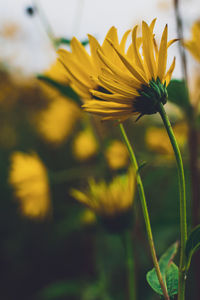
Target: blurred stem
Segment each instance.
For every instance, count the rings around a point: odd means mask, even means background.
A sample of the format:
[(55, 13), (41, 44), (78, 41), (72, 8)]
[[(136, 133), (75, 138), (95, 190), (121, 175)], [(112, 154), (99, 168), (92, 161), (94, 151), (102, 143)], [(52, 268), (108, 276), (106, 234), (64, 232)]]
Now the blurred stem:
[(185, 182), (183, 164), (181, 154), (175, 137), (169, 120), (162, 103), (160, 103), (159, 108), (159, 112), (163, 121), (165, 127), (171, 142), (174, 152), (176, 158), (178, 173), (179, 183), (180, 205), (180, 232), (181, 236), (180, 251), (180, 255), (179, 276), (178, 297), (178, 300), (184, 300), (185, 298), (185, 269), (184, 271), (185, 265), (185, 249), (187, 238), (187, 226), (186, 205), (185, 186)]
[(76, 15), (74, 19), (73, 29), (72, 31), (73, 35), (76, 35), (78, 32), (80, 28), (82, 15), (83, 15), (84, 1), (85, 0), (77, 0), (77, 8), (75, 14), (76, 12)]
[(158, 261), (156, 254), (153, 238), (152, 232), (149, 215), (145, 196), (143, 185), (140, 174), (138, 170), (138, 164), (132, 147), (130, 143), (124, 128), (122, 124), (120, 122), (119, 126), (123, 139), (126, 145), (129, 152), (131, 161), (135, 172), (136, 174), (136, 178), (139, 194), (140, 199), (142, 207), (146, 228), (148, 239), (150, 249), (153, 262), (158, 279), (164, 296), (165, 300), (170, 300), (166, 287), (162, 278), (162, 277)]
[(105, 233), (101, 232), (98, 235), (97, 233), (95, 241), (96, 265), (98, 276), (98, 280), (100, 285), (101, 295), (101, 299), (104, 300), (111, 300), (107, 290), (108, 284), (108, 276), (106, 276), (104, 259), (105, 259), (103, 254), (102, 256), (102, 249), (104, 249), (106, 242)]
[(125, 231), (123, 235), (124, 241), (124, 246), (126, 254), (126, 263), (128, 278), (129, 300), (135, 300), (137, 299), (136, 294), (136, 284), (135, 273), (134, 254), (132, 242), (131, 233), (130, 231)]
[[(192, 193), (192, 205), (191, 203), (192, 211), (192, 225), (195, 226), (199, 224), (200, 192), (199, 179), (198, 156), (199, 143), (198, 142), (198, 131), (196, 125), (196, 112), (195, 107), (191, 105), (191, 111), (186, 111), (188, 127), (189, 127), (188, 137), (188, 141), (190, 162), (191, 187)], [(193, 260), (195, 276), (195, 290), (194, 294), (195, 299), (199, 299), (200, 292), (199, 277), (200, 262), (200, 258), (197, 254)], [(182, 20), (179, 7), (179, 0), (174, 0), (174, 6), (177, 26), (177, 30), (178, 38), (182, 41), (184, 40)], [(183, 75), (186, 82), (186, 86), (188, 94), (188, 98), (190, 103), (190, 98), (188, 90), (188, 85), (187, 64), (185, 50), (181, 45), (179, 41), (179, 48), (181, 60), (182, 68)]]
[(38, 15), (44, 27), (45, 31), (47, 34), (52, 44), (56, 51), (57, 49), (57, 45), (55, 36), (52, 28), (43, 10), (40, 5), (39, 5), (37, 0), (33, 0), (34, 6), (35, 7), (37, 12), (38, 12)]
[(184, 76), (186, 83), (188, 83), (187, 66), (186, 62), (186, 58), (185, 51), (181, 44), (181, 43), (183, 40), (183, 28), (182, 19), (180, 13), (179, 4), (179, 0), (174, 0), (174, 5), (176, 21), (177, 29), (177, 33), (179, 40), (178, 46), (179, 44), (179, 49), (182, 65), (182, 72)]

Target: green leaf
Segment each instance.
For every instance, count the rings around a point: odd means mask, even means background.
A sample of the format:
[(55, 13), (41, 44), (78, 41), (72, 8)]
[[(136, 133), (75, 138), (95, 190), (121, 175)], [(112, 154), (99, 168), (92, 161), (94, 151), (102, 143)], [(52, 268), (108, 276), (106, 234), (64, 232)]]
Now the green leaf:
[(50, 285), (46, 287), (38, 293), (38, 298), (44, 300), (56, 300), (64, 297), (75, 296), (80, 296), (81, 292), (81, 286), (80, 282), (76, 281), (60, 281), (62, 282), (53, 283)]
[[(58, 47), (63, 44), (70, 45), (71, 41), (71, 39), (63, 38), (59, 38), (57, 39), (56, 40), (56, 46)], [(83, 46), (85, 46), (90, 42), (88, 41), (90, 40), (86, 39), (82, 41), (81, 42)]]
[(185, 254), (186, 256), (186, 270), (188, 270), (190, 266), (191, 260), (193, 255), (200, 247), (200, 225), (199, 225), (193, 229), (188, 238), (186, 244)]
[(173, 79), (175, 80), (171, 80), (170, 83), (167, 88), (168, 94), (168, 98), (169, 102), (171, 102), (175, 104), (180, 108), (188, 112), (188, 108), (190, 110), (191, 107), (188, 95), (188, 91), (184, 80), (179, 80)]
[[(177, 252), (178, 248), (178, 243), (176, 242), (162, 255), (159, 261), (160, 270), (162, 275), (163, 280), (167, 288), (168, 293), (170, 297), (177, 294), (178, 292), (178, 268), (172, 261)], [(149, 284), (154, 291), (160, 295), (163, 295), (163, 293), (159, 283), (155, 269), (156, 268), (154, 268), (147, 273), (147, 280)]]
[(75, 101), (78, 105), (82, 105), (82, 103), (79, 97), (75, 92), (70, 86), (61, 84), (47, 76), (43, 75), (38, 75), (37, 78), (50, 85), (54, 87), (60, 91), (60, 93), (67, 97), (68, 97)]

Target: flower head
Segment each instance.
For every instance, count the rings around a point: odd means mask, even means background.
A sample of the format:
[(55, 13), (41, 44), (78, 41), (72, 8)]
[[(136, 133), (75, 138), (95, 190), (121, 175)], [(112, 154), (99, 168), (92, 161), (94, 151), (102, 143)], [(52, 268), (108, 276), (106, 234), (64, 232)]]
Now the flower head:
[(101, 181), (97, 183), (94, 179), (90, 179), (88, 189), (84, 192), (77, 190), (73, 189), (71, 192), (72, 196), (79, 201), (87, 206), (92, 210), (98, 215), (109, 218), (119, 215), (127, 211), (131, 208), (133, 201), (135, 189), (134, 178), (134, 173), (130, 170), (128, 174), (115, 177), (108, 185), (105, 181)]
[(184, 41), (184, 46), (188, 49), (195, 59), (200, 62), (200, 46), (199, 42), (200, 34), (200, 21), (198, 21), (194, 23), (192, 27), (192, 35), (191, 39), (185, 42)]
[(65, 141), (72, 132), (78, 119), (80, 119), (81, 112), (77, 105), (69, 98), (64, 97), (60, 95), (57, 95), (54, 100), (52, 100), (46, 110), (42, 110), (42, 111), (38, 113), (36, 122), (38, 130), (42, 137), (48, 142), (53, 145), (58, 146)]
[(167, 41), (168, 33), (167, 25), (165, 26), (159, 47), (155, 40), (153, 31), (155, 23), (154, 19), (149, 27), (146, 22), (142, 21), (142, 36), (138, 38), (137, 33), (138, 26), (135, 26), (132, 31), (132, 42), (127, 51), (125, 51), (125, 40), (123, 36), (123, 47), (118, 43), (118, 39), (113, 40), (106, 38), (105, 42), (109, 47), (109, 51), (105, 52), (100, 46), (96, 51), (99, 60), (103, 66), (98, 76), (98, 88), (89, 90), (93, 96), (93, 100), (86, 102), (83, 106), (86, 111), (94, 113), (103, 117), (103, 119), (110, 119), (122, 121), (134, 114), (141, 116), (145, 114), (152, 114), (158, 112), (158, 105), (161, 101), (165, 105), (167, 98), (167, 92), (166, 88), (170, 81), (175, 65), (175, 57), (169, 69), (167, 71), (167, 52), (168, 48), (175, 40)]
[(98, 144), (96, 140), (94, 135), (91, 130), (87, 128), (87, 129), (80, 131), (73, 141), (72, 150), (73, 154), (76, 159), (80, 161), (84, 161), (89, 159), (93, 157), (97, 154), (98, 148)]
[(18, 152), (14, 152), (11, 158), (11, 169), (9, 177), (9, 182), (14, 188), (15, 194), (17, 199), (19, 200), (22, 214), (28, 217), (35, 218), (43, 218), (49, 214), (51, 210), (51, 206), (47, 172), (45, 167), (36, 154), (25, 154)]
[[(114, 64), (119, 60), (112, 46), (108, 42), (107, 40), (111, 41), (116, 44), (117, 44), (121, 51), (124, 51), (125, 43), (129, 33), (130, 33), (130, 30), (127, 31), (122, 38), (121, 42), (119, 44), (118, 40), (116, 28), (112, 27), (110, 28), (101, 47), (98, 41), (92, 36), (88, 34), (90, 49), (90, 56), (87, 52), (83, 45), (74, 37), (71, 41), (71, 52), (63, 49), (58, 50), (58, 63), (56, 64), (57, 72), (59, 68), (61, 69), (65, 68), (65, 72), (71, 86), (84, 101), (84, 102), (93, 98), (94, 98), (90, 90), (94, 90), (92, 89), (109, 92), (102, 86), (98, 79), (98, 77), (101, 72), (101, 69), (105, 66), (98, 54), (96, 49), (101, 49), (104, 54), (108, 57), (110, 61)], [(53, 68), (50, 73), (54, 72)]]
[(126, 146), (122, 142), (117, 140), (113, 140), (109, 145), (105, 152), (105, 156), (109, 166), (111, 169), (115, 170), (126, 167), (128, 165), (129, 159), (129, 155)]

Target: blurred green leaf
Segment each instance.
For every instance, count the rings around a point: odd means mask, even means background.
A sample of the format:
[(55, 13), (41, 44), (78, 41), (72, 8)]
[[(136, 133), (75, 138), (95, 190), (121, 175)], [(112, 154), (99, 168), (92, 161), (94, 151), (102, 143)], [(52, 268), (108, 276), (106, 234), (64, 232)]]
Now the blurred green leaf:
[(168, 94), (168, 98), (169, 102), (171, 102), (175, 104), (180, 108), (184, 110), (184, 111), (190, 109), (190, 103), (189, 101), (187, 88), (184, 80), (179, 80), (173, 79), (175, 80), (171, 80), (171, 81), (167, 88)]
[[(58, 47), (63, 44), (70, 45), (71, 41), (71, 39), (61, 38), (57, 39), (56, 38), (56, 43), (57, 47)], [(90, 40), (86, 39), (82, 41), (81, 42), (83, 46), (85, 46), (90, 42), (88, 41)]]
[(38, 298), (44, 300), (57, 300), (64, 297), (69, 296), (76, 296), (80, 295), (82, 286), (81, 287), (81, 283), (77, 281), (62, 281), (60, 282), (54, 283), (46, 287), (38, 293)]
[(67, 97), (68, 97), (75, 101), (78, 105), (82, 105), (82, 103), (79, 97), (71, 87), (67, 85), (66, 86), (61, 84), (47, 76), (43, 75), (38, 75), (37, 78), (50, 85), (54, 87), (60, 91), (60, 93)]
[[(178, 293), (178, 268), (172, 261), (177, 252), (178, 248), (178, 243), (176, 242), (162, 255), (159, 261), (160, 270), (165, 284), (166, 284), (168, 293), (170, 297)], [(154, 267), (152, 270), (147, 273), (147, 280), (149, 284), (154, 291), (160, 295), (163, 295), (163, 293), (159, 283), (155, 269)]]
[(193, 229), (189, 236), (187, 240), (185, 252), (186, 256), (186, 270), (188, 270), (190, 266), (191, 260), (193, 255), (200, 247), (200, 225), (199, 225)]

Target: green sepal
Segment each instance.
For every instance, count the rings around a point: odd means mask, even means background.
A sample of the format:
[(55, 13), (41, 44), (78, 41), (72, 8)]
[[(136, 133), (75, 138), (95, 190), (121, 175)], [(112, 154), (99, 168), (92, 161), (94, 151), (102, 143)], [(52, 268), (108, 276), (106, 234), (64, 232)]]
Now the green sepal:
[(186, 259), (186, 270), (187, 272), (190, 266), (191, 260), (193, 255), (200, 247), (200, 225), (198, 225), (192, 230), (187, 240), (186, 245), (185, 251)]
[[(159, 261), (160, 270), (162, 275), (163, 280), (166, 287), (169, 295), (170, 297), (176, 295), (178, 292), (178, 268), (173, 261), (172, 261), (177, 252), (178, 248), (178, 242), (177, 242), (167, 249), (167, 250), (161, 257)], [(155, 269), (154, 267), (153, 269), (148, 272), (146, 276), (148, 282), (151, 287), (157, 294), (162, 295), (163, 295), (163, 293), (159, 283)]]
[(59, 90), (60, 93), (65, 96), (70, 98), (75, 101), (78, 105), (82, 105), (82, 103), (79, 97), (76, 93), (70, 86), (61, 84), (47, 76), (43, 75), (37, 75), (37, 78), (42, 81)]
[(168, 101), (176, 105), (187, 113), (191, 110), (191, 107), (189, 99), (188, 92), (186, 84), (184, 80), (180, 80), (174, 79), (175, 80), (171, 80), (167, 88), (168, 94)]

